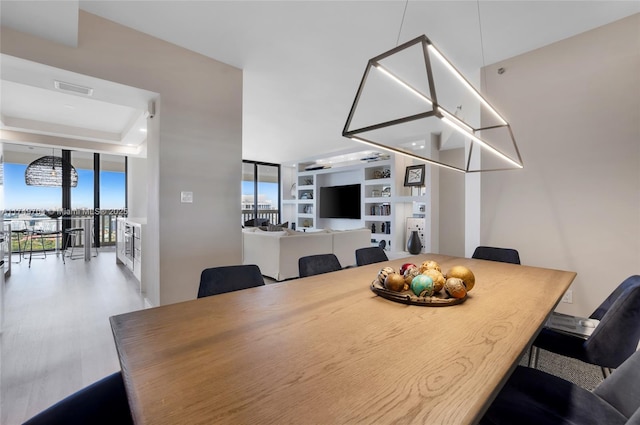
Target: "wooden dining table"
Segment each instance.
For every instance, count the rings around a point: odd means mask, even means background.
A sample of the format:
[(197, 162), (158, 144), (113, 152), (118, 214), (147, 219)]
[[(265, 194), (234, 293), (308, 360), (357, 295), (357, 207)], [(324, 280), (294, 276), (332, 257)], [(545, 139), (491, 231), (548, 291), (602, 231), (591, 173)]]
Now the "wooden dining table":
[[(110, 319), (133, 418), (136, 424), (391, 424), (472, 424), (479, 420), (577, 274), (573, 272), (433, 254), (420, 255), (313, 276), (115, 316)], [(464, 265), (475, 273), (476, 285), (463, 303), (443, 308), (401, 304), (378, 296), (369, 289), (382, 266), (400, 267), (404, 262), (418, 264), (431, 259), (439, 263), (444, 273), (454, 265)]]

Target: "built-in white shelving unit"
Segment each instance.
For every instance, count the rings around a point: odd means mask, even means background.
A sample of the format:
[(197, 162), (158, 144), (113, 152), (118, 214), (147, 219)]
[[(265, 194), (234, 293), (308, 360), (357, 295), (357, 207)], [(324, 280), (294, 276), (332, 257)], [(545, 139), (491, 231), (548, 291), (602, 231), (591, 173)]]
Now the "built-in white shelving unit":
[[(425, 188), (404, 187), (405, 166), (413, 165), (410, 159), (391, 155), (388, 159), (344, 165), (334, 165), (330, 168), (321, 168), (313, 170), (306, 170), (310, 163), (299, 163), (294, 179), (296, 199), (287, 199), (286, 203), (295, 206), (295, 221), (297, 229), (310, 231), (328, 228), (341, 230), (366, 227), (372, 230), (371, 244), (378, 246), (382, 245), (388, 251), (406, 251), (407, 229), (407, 218), (423, 220), (425, 247), (427, 251), (430, 247), (429, 242), (430, 199)], [(361, 220), (319, 218), (320, 188), (327, 186), (361, 184)], [(426, 187), (429, 187), (430, 180), (427, 172)]]
[(297, 179), (297, 196), (298, 200), (297, 207), (297, 228), (304, 229), (312, 229), (315, 227), (316, 219), (316, 197), (317, 193), (316, 188), (316, 175), (311, 172), (299, 172)]

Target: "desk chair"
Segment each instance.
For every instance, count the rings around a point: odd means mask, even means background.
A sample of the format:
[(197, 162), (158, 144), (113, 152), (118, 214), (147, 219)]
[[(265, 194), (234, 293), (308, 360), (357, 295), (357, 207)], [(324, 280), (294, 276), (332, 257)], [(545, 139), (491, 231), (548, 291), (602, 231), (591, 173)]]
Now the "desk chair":
[(557, 425), (619, 425), (640, 425), (640, 352), (636, 352), (591, 392), (565, 380), (538, 370), (518, 366), (480, 421), (480, 425), (501, 425), (505, 424), (532, 425), (552, 424)]
[(197, 298), (201, 298), (214, 295), (265, 285), (260, 269), (257, 265), (237, 265), (233, 266), (225, 266), (206, 269), (202, 271)]
[(385, 261), (388, 261), (388, 257), (382, 248), (378, 247), (366, 247), (355, 250), (356, 262), (357, 266), (361, 266)]
[(341, 270), (343, 268), (335, 254), (319, 254), (317, 255), (312, 255), (299, 258), (298, 262), (299, 266), (299, 275), (301, 278), (309, 276)]
[(65, 398), (27, 421), (23, 425), (82, 425), (86, 424), (101, 425), (110, 425), (114, 424), (123, 425), (133, 425), (130, 409), (121, 372), (116, 372)]
[(473, 253), (472, 258), (476, 259), (480, 259), (501, 262), (516, 264), (521, 264), (519, 254), (517, 250), (508, 248), (500, 248), (484, 246), (478, 246)]
[(536, 367), (538, 350), (540, 348), (562, 355), (600, 366), (603, 371), (603, 376), (608, 376), (611, 368), (617, 368), (636, 351), (640, 337), (640, 274), (628, 278), (619, 285), (614, 291), (592, 314), (589, 318), (601, 321), (591, 335), (585, 339), (584, 337), (544, 327), (531, 347), (529, 366)]

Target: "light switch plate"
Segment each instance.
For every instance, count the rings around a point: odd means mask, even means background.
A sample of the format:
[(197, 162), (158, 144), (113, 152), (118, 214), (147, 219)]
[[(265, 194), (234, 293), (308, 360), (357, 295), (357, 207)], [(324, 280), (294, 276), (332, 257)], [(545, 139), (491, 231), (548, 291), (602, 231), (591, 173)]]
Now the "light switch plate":
[(181, 203), (193, 203), (193, 192), (187, 191), (182, 191), (181, 194)]

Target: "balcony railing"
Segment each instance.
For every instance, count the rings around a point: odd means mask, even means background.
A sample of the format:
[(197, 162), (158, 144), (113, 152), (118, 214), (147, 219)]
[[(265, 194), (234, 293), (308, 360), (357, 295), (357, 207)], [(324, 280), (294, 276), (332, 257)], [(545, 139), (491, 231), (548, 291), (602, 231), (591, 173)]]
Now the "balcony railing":
[[(9, 230), (7, 224), (10, 224), (13, 231), (11, 235), (11, 252), (19, 252), (18, 244), (24, 249), (36, 251), (61, 249), (62, 243), (61, 235), (53, 235), (42, 238), (32, 233), (33, 230), (41, 229), (46, 225), (49, 229), (53, 228), (58, 229), (62, 228), (61, 224), (62, 218), (57, 217), (51, 218), (44, 212), (40, 210), (27, 211), (21, 210), (17, 211), (5, 211), (4, 218), (5, 230)], [(101, 247), (108, 246), (116, 246), (116, 218), (125, 216), (124, 212), (101, 211), (95, 215), (93, 210), (73, 210), (70, 217), (65, 217), (64, 220), (70, 220), (69, 227), (82, 227), (84, 218), (91, 217), (99, 221), (99, 227), (98, 242)], [(83, 246), (83, 241), (81, 237), (73, 241), (76, 246)], [(15, 232), (23, 228), (25, 232)], [(56, 225), (51, 223), (57, 221)], [(29, 244), (25, 248), (25, 243)]]
[[(275, 209), (258, 209), (257, 214), (257, 218), (262, 219), (268, 219), (271, 224), (279, 224), (279, 210)], [(241, 210), (241, 224), (245, 224), (249, 220), (254, 219), (255, 215), (253, 209), (249, 210)]]

